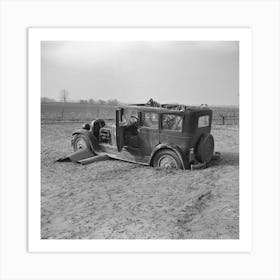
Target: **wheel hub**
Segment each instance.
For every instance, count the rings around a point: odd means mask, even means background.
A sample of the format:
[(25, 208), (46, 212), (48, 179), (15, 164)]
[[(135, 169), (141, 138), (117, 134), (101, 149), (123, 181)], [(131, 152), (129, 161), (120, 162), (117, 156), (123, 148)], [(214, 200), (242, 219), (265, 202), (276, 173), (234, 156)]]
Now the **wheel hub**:
[(83, 139), (79, 139), (77, 142), (77, 148), (78, 150), (85, 149), (86, 149), (86, 144), (84, 140)]
[(162, 156), (159, 160), (159, 167), (164, 168), (178, 168), (177, 165), (177, 164), (174, 158), (168, 155), (164, 156)]

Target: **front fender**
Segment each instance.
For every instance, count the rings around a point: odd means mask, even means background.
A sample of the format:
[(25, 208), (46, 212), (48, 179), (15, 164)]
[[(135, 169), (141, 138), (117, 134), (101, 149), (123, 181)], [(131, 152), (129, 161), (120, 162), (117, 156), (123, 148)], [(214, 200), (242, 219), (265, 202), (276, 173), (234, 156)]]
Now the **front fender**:
[(81, 134), (87, 137), (89, 141), (92, 151), (97, 154), (101, 152), (102, 152), (98, 141), (94, 135), (89, 131), (85, 129), (79, 129), (74, 132), (73, 132), (72, 136), (73, 136), (77, 134)]
[(185, 154), (183, 152), (177, 145), (167, 144), (158, 144), (154, 149), (151, 155), (149, 164), (151, 165), (153, 161), (154, 155), (160, 150), (165, 149), (169, 149), (175, 152), (180, 160), (182, 164), (184, 171), (187, 167), (188, 168), (187, 158)]

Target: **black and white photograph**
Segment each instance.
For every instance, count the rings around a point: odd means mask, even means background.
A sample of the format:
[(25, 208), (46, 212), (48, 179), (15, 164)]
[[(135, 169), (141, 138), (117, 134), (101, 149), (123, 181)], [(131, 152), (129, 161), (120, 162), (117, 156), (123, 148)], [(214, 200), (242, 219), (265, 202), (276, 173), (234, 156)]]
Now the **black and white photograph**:
[(41, 216), (40, 239), (181, 239), (239, 239), (239, 40), (190, 40), (74, 41), (43, 40), (40, 44), (41, 56), (41, 176), (40, 202)]
[(19, 0), (1, 0), (0, 6), (0, 280), (45, 280), (174, 279), (213, 280), (234, 279), (279, 280), (280, 247), (279, 198), (280, 133), (279, 58), (280, 34), (279, 30), (280, 2), (275, 0), (139, 1)]

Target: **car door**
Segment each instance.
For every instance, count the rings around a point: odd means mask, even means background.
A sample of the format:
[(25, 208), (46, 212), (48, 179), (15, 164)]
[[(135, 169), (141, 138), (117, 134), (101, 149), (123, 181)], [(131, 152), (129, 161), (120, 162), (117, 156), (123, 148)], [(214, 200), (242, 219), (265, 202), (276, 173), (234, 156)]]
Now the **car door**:
[(116, 138), (117, 148), (119, 152), (121, 151), (124, 145), (124, 129), (125, 125), (122, 123), (122, 119), (123, 109), (120, 109), (116, 110)]
[(143, 155), (148, 156), (151, 154), (155, 146), (159, 144), (159, 114), (155, 112), (141, 112), (141, 120), (140, 125), (138, 129), (138, 133), (140, 148)]
[(188, 136), (183, 131), (183, 126), (184, 116), (181, 114), (177, 113), (163, 113), (161, 116), (160, 138), (160, 143), (167, 144), (175, 145), (179, 147), (183, 150), (185, 150), (190, 140)]

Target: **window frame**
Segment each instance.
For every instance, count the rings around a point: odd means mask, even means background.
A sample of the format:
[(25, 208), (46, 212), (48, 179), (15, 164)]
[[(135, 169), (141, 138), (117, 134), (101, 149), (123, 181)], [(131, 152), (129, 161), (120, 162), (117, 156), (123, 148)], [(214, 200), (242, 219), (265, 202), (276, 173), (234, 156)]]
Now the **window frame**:
[[(211, 118), (210, 114), (205, 114), (203, 115), (199, 115), (197, 118), (197, 129), (205, 128), (210, 127), (211, 122)], [(209, 125), (199, 126), (199, 119), (203, 117), (208, 117), (208, 124)]]
[[(141, 127), (143, 128), (150, 129), (154, 129), (159, 130), (160, 126), (160, 118), (161, 118), (159, 113), (158, 112), (148, 111), (142, 111), (140, 112), (141, 116)], [(144, 118), (146, 113), (154, 114), (157, 115), (157, 126), (155, 127), (151, 127), (144, 125)]]
[[(165, 131), (177, 133), (183, 133), (184, 131), (184, 125), (185, 115), (179, 113), (171, 112), (173, 113), (169, 112), (171, 113), (161, 113), (160, 122), (160, 127), (161, 131)], [(164, 128), (163, 127), (163, 115), (173, 115), (179, 117), (183, 118), (182, 119), (182, 123), (181, 130), (168, 129)]]

